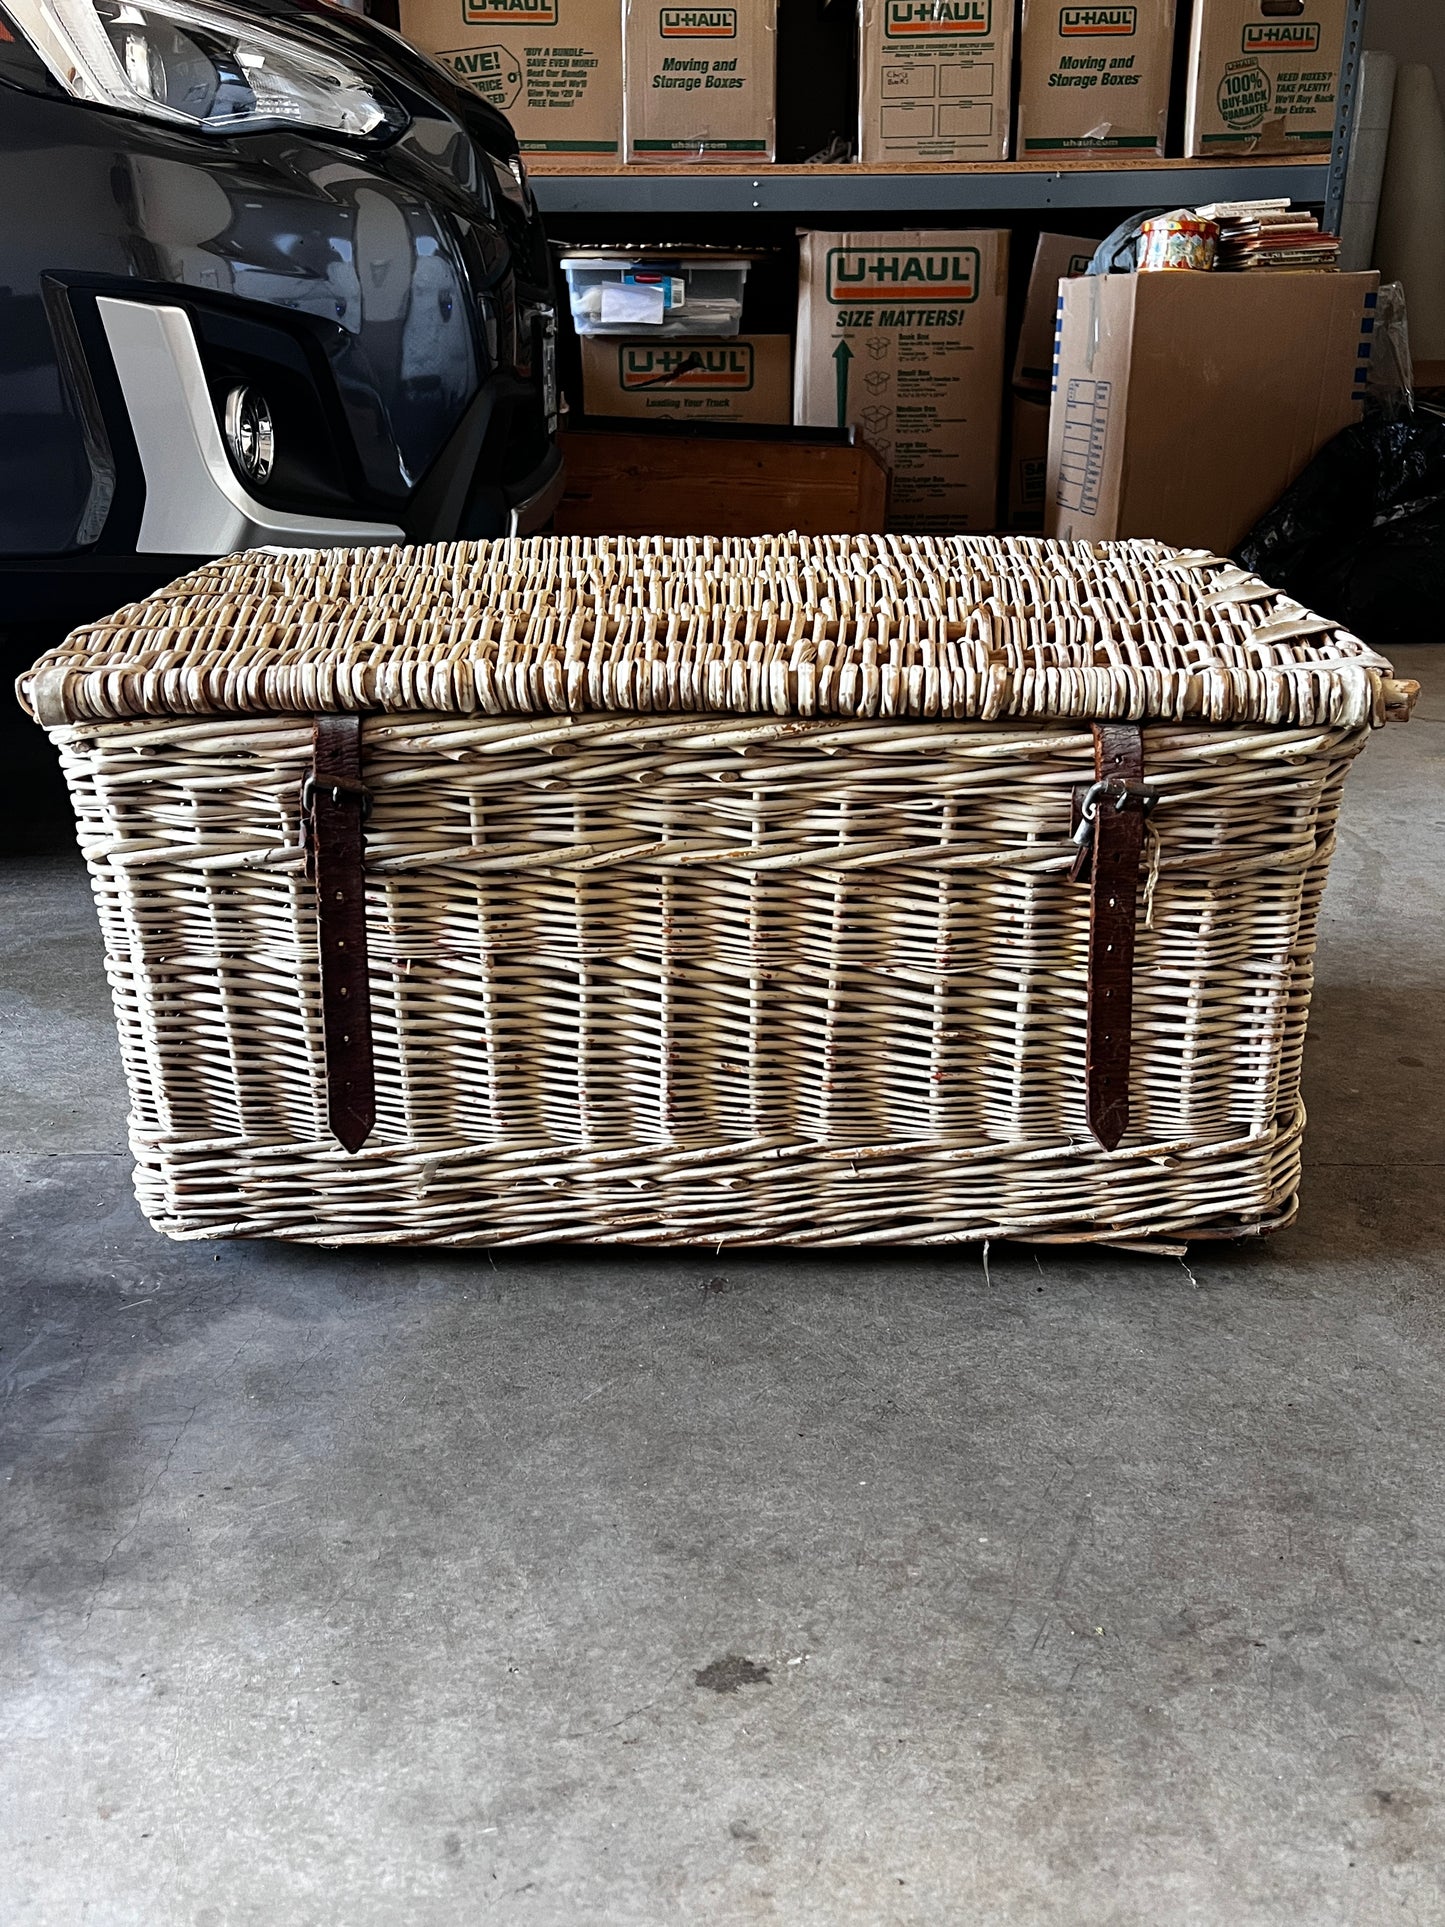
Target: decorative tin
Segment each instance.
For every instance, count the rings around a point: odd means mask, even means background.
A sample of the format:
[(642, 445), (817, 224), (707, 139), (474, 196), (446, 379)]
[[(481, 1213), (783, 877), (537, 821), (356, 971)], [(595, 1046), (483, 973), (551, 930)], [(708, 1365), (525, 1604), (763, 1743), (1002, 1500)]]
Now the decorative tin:
[(1140, 229), (1137, 260), (1139, 272), (1182, 270), (1209, 270), (1215, 266), (1220, 231), (1218, 222), (1189, 214), (1181, 210), (1145, 222)]

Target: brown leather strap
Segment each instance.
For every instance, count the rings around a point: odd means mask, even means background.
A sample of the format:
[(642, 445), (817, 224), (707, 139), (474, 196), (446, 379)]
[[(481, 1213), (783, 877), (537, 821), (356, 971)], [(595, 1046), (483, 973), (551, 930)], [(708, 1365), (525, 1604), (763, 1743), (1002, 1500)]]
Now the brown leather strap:
[(1093, 792), (1092, 855), (1087, 870), (1091, 887), (1088, 966), (1086, 1066), (1088, 1123), (1103, 1149), (1114, 1150), (1128, 1130), (1133, 982), (1138, 893), (1145, 820), (1142, 735), (1137, 725), (1095, 724), (1094, 731), (1096, 783)]
[(361, 718), (354, 715), (326, 715), (315, 718), (312, 774), (303, 791), (309, 869), (316, 886), (322, 1017), (329, 1125), (344, 1149), (354, 1152), (366, 1141), (376, 1121), (364, 884), (364, 819), (370, 807), (361, 772)]

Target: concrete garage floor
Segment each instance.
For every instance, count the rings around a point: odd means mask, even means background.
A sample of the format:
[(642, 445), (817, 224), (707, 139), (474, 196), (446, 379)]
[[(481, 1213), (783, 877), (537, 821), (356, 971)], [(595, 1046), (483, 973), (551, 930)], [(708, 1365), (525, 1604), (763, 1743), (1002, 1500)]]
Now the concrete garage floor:
[(7, 1923), (536, 1923), (1033, 1924), (1246, 1927), (1445, 1920), (1445, 786), (1445, 681), (1423, 649), (1399, 666), (1434, 683), (1415, 722), (1373, 742), (1352, 782), (1322, 945), (1305, 1211), (1271, 1244), (1170, 1262), (1015, 1248), (913, 1256), (329, 1255), (298, 1248), (168, 1244), (144, 1228), (130, 1198), (118, 1064), (84, 876), (55, 838), (5, 869), (4, 1054), (3, 1659), (0, 1663), (0, 1913)]

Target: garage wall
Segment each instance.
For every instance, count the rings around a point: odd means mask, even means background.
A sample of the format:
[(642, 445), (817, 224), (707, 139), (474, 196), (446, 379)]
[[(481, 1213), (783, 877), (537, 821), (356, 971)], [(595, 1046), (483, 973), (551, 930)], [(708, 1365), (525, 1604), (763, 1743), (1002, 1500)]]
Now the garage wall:
[(1366, 43), (1371, 50), (1393, 53), (1400, 62), (1423, 62), (1433, 66), (1439, 91), (1445, 100), (1445, 8), (1436, 0), (1370, 0), (1366, 23)]

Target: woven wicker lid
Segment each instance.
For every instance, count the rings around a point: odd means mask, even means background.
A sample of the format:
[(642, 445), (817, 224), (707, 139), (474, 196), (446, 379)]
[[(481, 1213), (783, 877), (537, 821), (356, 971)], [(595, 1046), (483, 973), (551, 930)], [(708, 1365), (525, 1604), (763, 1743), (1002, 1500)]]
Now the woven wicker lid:
[(1221, 558), (1152, 542), (1066, 543), (1027, 537), (780, 536), (752, 538), (543, 538), (399, 548), (255, 551), (217, 561), (70, 637), (19, 680), (20, 701), (45, 725), (151, 717), (316, 712), (573, 713), (598, 710), (1059, 721), (1091, 719), (1357, 727), (1408, 713), (1415, 686), (1394, 682), (1389, 664), (1354, 637)]

